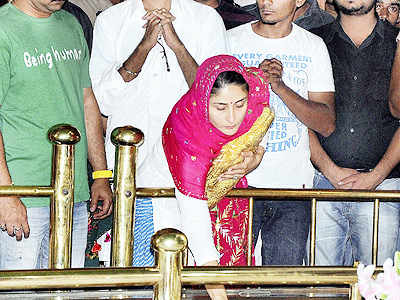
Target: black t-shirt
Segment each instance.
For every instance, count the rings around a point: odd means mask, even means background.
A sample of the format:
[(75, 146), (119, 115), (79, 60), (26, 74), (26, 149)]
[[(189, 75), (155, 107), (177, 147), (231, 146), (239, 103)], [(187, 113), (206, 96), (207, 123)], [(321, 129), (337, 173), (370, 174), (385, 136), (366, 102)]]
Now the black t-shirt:
[(92, 48), (93, 34), (93, 27), (91, 22), (89, 18), (83, 10), (78, 6), (70, 2), (65, 2), (65, 3), (62, 8), (66, 11), (70, 13), (75, 16), (81, 25), (84, 33), (85, 38), (87, 42), (90, 53)]
[[(396, 47), (396, 38), (398, 30), (390, 25), (379, 21), (368, 38), (357, 48), (343, 30), (339, 22), (335, 22), (321, 27), (312, 31), (324, 39), (329, 52), (332, 64), (335, 86), (336, 130), (328, 137), (318, 136), (322, 146), (332, 160), (340, 167), (369, 170), (375, 167), (383, 156), (387, 149), (395, 132), (399, 126), (399, 121), (392, 116), (389, 109), (388, 98), (391, 75), (391, 68), (393, 63)], [(400, 177), (399, 166), (395, 166), (388, 178)]]
[(227, 30), (252, 21), (258, 20), (257, 13), (257, 8), (255, 4), (244, 7), (240, 7), (231, 1), (227, 0), (221, 0), (219, 6), (215, 9), (220, 15), (224, 22), (225, 26)]

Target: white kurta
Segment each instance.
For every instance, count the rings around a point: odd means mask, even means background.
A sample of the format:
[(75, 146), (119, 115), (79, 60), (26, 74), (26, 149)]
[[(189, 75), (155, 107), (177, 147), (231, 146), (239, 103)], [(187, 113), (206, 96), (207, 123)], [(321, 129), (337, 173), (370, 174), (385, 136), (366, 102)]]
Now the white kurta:
[[(173, 106), (188, 89), (185, 79), (173, 52), (163, 40), (170, 68), (168, 73), (161, 46), (157, 45), (150, 51), (139, 75), (129, 83), (124, 82), (118, 71), (123, 62), (129, 57), (141, 40), (145, 32), (143, 26), (146, 22), (141, 18), (146, 14), (141, 0), (128, 0), (118, 5), (111, 7), (97, 17), (94, 29), (94, 36), (90, 72), (94, 92), (98, 101), (101, 112), (108, 117), (106, 140), (106, 151), (108, 168), (113, 169), (115, 149), (110, 140), (110, 135), (113, 129), (120, 126), (131, 125), (141, 129), (145, 136), (145, 142), (138, 150), (138, 171), (137, 178), (138, 186), (155, 187), (173, 187), (172, 179), (164, 177), (159, 171), (166, 169), (166, 162), (162, 151), (155, 150), (155, 146), (160, 140), (162, 128)], [(197, 63), (201, 64), (205, 59), (214, 55), (226, 53), (227, 38), (225, 28), (221, 18), (212, 8), (194, 1), (184, 0), (172, 0), (171, 12), (176, 18), (173, 24), (178, 36)], [(153, 201), (155, 230), (165, 226), (168, 210), (173, 217), (176, 206), (171, 199), (162, 200), (158, 199)], [(159, 154), (159, 159), (152, 159), (155, 152)], [(162, 226), (158, 222), (165, 222)]]

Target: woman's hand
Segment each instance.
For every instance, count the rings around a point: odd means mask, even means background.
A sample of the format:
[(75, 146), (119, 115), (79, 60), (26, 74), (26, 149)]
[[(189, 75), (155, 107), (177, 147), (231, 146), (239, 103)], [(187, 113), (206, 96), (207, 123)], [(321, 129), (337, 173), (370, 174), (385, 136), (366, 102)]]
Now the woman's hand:
[(265, 152), (265, 148), (258, 146), (255, 152), (249, 151), (243, 151), (241, 154), (243, 158), (243, 162), (235, 165), (230, 168), (224, 173), (219, 177), (219, 181), (231, 179), (235, 180), (241, 178), (249, 173), (255, 169), (260, 163), (262, 159)]

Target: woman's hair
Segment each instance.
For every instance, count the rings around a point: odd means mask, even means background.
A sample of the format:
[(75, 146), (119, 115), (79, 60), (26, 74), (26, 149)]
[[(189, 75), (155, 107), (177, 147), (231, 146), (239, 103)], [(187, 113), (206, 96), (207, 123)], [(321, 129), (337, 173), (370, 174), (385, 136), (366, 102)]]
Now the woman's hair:
[(211, 91), (211, 94), (216, 94), (218, 90), (228, 85), (232, 84), (242, 86), (243, 84), (248, 92), (249, 88), (248, 85), (242, 75), (234, 71), (226, 71), (219, 74), (215, 81)]

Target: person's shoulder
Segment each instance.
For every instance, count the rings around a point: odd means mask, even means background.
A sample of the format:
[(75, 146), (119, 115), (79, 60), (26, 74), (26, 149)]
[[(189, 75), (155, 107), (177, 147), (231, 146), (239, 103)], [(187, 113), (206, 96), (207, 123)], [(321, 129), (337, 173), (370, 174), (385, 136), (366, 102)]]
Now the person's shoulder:
[(96, 23), (99, 19), (104, 20), (111, 20), (113, 21), (122, 20), (128, 16), (128, 15), (132, 14), (135, 9), (136, 5), (132, 5), (135, 3), (132, 1), (124, 1), (120, 3), (109, 7), (98, 15), (96, 19)]
[(9, 21), (9, 17), (12, 13), (11, 5), (13, 5), (9, 3), (0, 7), (0, 24), (7, 24)]
[(227, 33), (229, 37), (232, 37), (244, 34), (246, 34), (246, 36), (249, 32), (251, 27), (251, 23), (253, 23), (254, 22), (250, 22), (243, 24), (228, 30)]
[(78, 19), (73, 13), (63, 9), (61, 9), (53, 13), (59, 22), (59, 24), (65, 24), (67, 28), (79, 28), (79, 30), (81, 30), (81, 26), (78, 20)]
[(88, 16), (84, 11), (84, 10), (79, 7), (79, 6), (74, 4), (71, 2), (66, 2), (63, 7), (62, 9), (70, 13), (77, 18), (82, 25), (85, 24), (85, 26), (91, 26), (91, 22)]
[(57, 19), (58, 19), (64, 22), (70, 22), (72, 20), (76, 20), (72, 13), (69, 10), (61, 9), (52, 13), (55, 15)]
[(388, 41), (396, 40), (396, 38), (399, 33), (399, 29), (387, 22), (381, 22), (384, 30), (384, 35), (385, 39), (390, 40)]
[(208, 20), (212, 19), (217, 20), (221, 19), (222, 22), (222, 20), (220, 16), (217, 11), (213, 8), (207, 5), (200, 3), (196, 1), (180, 0), (173, 0), (177, 6), (178, 5), (185, 13), (184, 17), (190, 18), (194, 18), (198, 20), (204, 25), (206, 25), (206, 20)]
[(201, 13), (214, 11), (215, 9), (209, 6), (202, 3), (196, 1), (178, 0), (171, 0), (173, 1), (180, 6), (185, 9), (193, 10), (201, 12)]
[[(101, 31), (98, 31), (97, 35), (98, 34), (107, 32), (108, 35), (119, 34), (126, 23), (135, 22), (137, 17), (134, 12), (138, 10), (138, 3), (135, 1), (124, 1), (108, 8), (97, 16), (94, 26), (96, 36), (96, 28), (101, 28)], [(137, 31), (137, 28), (133, 28), (133, 30)]]
[(335, 26), (335, 22), (337, 21), (335, 21), (328, 24), (323, 25), (323, 26), (311, 29), (310, 32), (320, 37), (325, 41), (327, 37), (331, 34), (333, 26)]
[(66, 2), (65, 2), (62, 8), (64, 10), (76, 16), (85, 15), (87, 14), (77, 5), (69, 1), (68, 1)]
[(9, 15), (9, 4), (6, 4), (1, 7), (0, 8), (0, 40), (3, 44), (3, 41), (6, 35), (6, 30), (11, 27), (10, 26), (8, 15)]
[(299, 36), (302, 41), (303, 41), (302, 44), (306, 43), (308, 47), (309, 46), (311, 45), (309, 44), (320, 45), (321, 43), (324, 44), (324, 42), (322, 38), (316, 34), (305, 29), (293, 23), (293, 31), (294, 29), (296, 35)]

